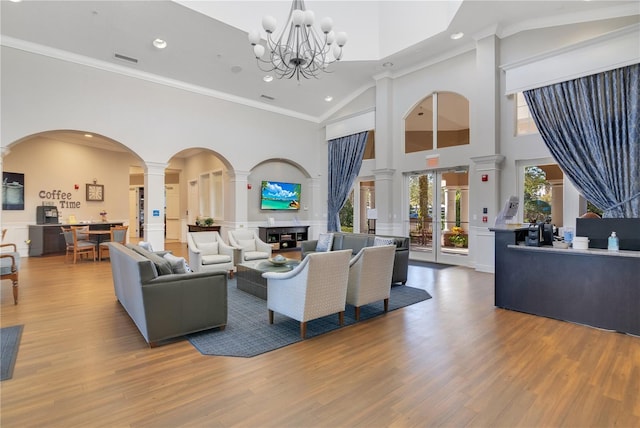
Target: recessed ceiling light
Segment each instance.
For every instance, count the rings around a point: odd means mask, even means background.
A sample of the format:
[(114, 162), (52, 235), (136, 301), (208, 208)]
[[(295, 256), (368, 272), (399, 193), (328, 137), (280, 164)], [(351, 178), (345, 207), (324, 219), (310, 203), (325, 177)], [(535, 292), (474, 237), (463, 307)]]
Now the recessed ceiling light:
[(92, 138), (93, 136), (94, 135), (88, 133), (83, 135), (87, 138)]
[(165, 40), (158, 38), (157, 38), (153, 41), (153, 45), (158, 49), (163, 49), (167, 47), (167, 43)]
[(242, 70), (242, 68), (240, 66), (236, 65), (234, 66), (232, 66), (231, 69), (232, 72), (238, 74), (236, 73), (240, 73)]
[(331, 102), (333, 99), (333, 97), (331, 96), (327, 96), (323, 99), (327, 102)]
[(268, 82), (269, 82), (273, 81), (273, 76), (269, 75), (265, 75), (263, 78), (263, 81)]
[(17, 3), (23, 1), (21, 0), (9, 0), (12, 2)]
[(383, 67), (388, 68), (392, 67), (394, 64), (391, 62), (386, 62), (382, 64)]
[(464, 35), (464, 33), (462, 32), (458, 32), (450, 35), (450, 38), (454, 40), (456, 40), (461, 39)]

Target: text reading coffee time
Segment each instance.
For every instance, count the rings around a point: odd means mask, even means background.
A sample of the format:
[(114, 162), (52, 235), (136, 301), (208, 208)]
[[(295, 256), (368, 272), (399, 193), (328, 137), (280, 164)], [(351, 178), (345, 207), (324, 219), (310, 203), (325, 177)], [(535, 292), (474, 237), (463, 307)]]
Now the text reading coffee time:
[(49, 191), (41, 190), (39, 193), (39, 197), (44, 200), (49, 200), (58, 201), (60, 209), (75, 208), (80, 208), (81, 202), (79, 201), (71, 201), (72, 193), (68, 192), (64, 192), (60, 190), (55, 190)]

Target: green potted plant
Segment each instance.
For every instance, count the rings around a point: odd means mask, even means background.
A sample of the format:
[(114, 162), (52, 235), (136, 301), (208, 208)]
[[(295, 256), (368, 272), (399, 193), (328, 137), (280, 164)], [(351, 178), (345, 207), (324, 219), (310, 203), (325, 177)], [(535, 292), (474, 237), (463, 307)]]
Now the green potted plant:
[(449, 241), (456, 247), (462, 248), (467, 246), (467, 235), (464, 234), (464, 229), (456, 226), (452, 228), (450, 238), (449, 236)]
[(212, 226), (214, 223), (214, 219), (210, 217), (209, 217), (205, 219), (204, 220), (204, 225), (208, 227), (208, 226)]

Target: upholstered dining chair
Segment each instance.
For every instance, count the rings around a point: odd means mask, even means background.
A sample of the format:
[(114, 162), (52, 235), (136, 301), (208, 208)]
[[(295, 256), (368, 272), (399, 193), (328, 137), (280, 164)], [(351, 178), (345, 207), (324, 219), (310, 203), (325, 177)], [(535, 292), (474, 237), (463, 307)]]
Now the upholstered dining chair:
[(384, 245), (363, 248), (350, 260), (349, 275), (346, 303), (355, 306), (355, 319), (359, 321), (360, 315), (360, 308), (365, 305), (382, 300), (384, 303), (384, 311), (388, 312), (388, 307), (393, 271), (396, 245)]
[(343, 325), (349, 270), (349, 263), (351, 255), (351, 249), (327, 252), (311, 253), (296, 267), (292, 270), (284, 273), (268, 272), (261, 274), (267, 281), (267, 306), (269, 313), (269, 323), (274, 324), (274, 311), (300, 321), (300, 335), (304, 339), (306, 335), (307, 322), (318, 318), (337, 313), (339, 317), (339, 325)]
[[(126, 239), (128, 230), (128, 225), (121, 226), (114, 226), (110, 227), (110, 242), (117, 242), (123, 245), (127, 244), (126, 243)], [(98, 249), (98, 258), (100, 261), (105, 257), (109, 257), (109, 247), (108, 242), (100, 242)]]
[(187, 235), (187, 240), (189, 259), (189, 265), (193, 272), (200, 272), (221, 271), (228, 272), (231, 277), (233, 276), (234, 258), (234, 249), (226, 244), (222, 239), (218, 232), (212, 231), (204, 232), (189, 232)]
[(0, 280), (8, 279), (12, 281), (14, 304), (18, 305), (18, 275), (20, 267), (20, 255), (17, 251), (16, 245), (12, 243), (0, 244), (0, 273), (1, 275)]
[(229, 244), (240, 252), (235, 263), (240, 263), (251, 260), (270, 259), (272, 252), (272, 247), (268, 244), (260, 239), (257, 232), (245, 229), (228, 230), (228, 236)]
[(77, 237), (83, 233), (76, 228), (73, 227), (69, 229), (62, 228), (66, 245), (65, 262), (68, 255), (73, 253), (73, 262), (76, 263), (79, 256), (92, 254), (94, 262), (96, 259), (96, 243), (92, 241), (78, 239), (80, 238)]

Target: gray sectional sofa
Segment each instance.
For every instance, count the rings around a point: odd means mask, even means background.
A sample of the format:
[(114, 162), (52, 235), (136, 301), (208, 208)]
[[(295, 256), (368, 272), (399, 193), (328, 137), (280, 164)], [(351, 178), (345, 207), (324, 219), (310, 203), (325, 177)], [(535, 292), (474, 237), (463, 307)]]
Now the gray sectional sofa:
[(136, 245), (124, 246), (118, 243), (109, 242), (109, 247), (114, 287), (116, 296), (150, 346), (156, 346), (160, 341), (199, 331), (218, 327), (224, 328), (227, 322), (227, 277), (225, 272), (180, 273), (172, 273), (180, 270), (160, 254), (150, 252)]
[[(338, 250), (351, 249), (353, 255), (357, 254), (363, 247), (373, 246), (375, 237), (386, 238), (392, 238), (396, 246), (392, 283), (399, 283), (406, 284), (407, 279), (410, 241), (408, 237), (404, 237), (380, 235), (349, 233), (336, 232), (333, 236), (333, 242), (330, 250)], [(303, 258), (308, 254), (315, 252), (318, 240), (302, 241), (301, 247), (302, 251), (301, 256)]]

